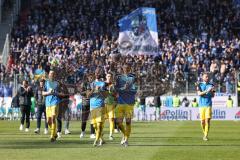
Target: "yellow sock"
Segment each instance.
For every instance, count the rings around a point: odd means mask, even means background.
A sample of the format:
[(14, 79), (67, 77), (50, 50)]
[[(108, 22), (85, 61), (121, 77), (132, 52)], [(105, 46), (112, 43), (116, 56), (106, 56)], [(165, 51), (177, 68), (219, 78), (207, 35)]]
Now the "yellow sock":
[(210, 126), (210, 125), (207, 121), (205, 124), (205, 129), (204, 134), (207, 138), (209, 130)]
[(95, 131), (95, 134), (97, 134), (97, 124), (94, 123), (92, 124)]
[(101, 128), (103, 129), (105, 125), (105, 121), (101, 122)]
[(99, 139), (102, 139), (103, 135), (103, 130), (104, 124), (102, 122), (97, 124), (100, 126), (98, 127), (100, 131), (99, 132)]
[(126, 129), (125, 140), (127, 141), (130, 136), (131, 130), (131, 124), (126, 124)]
[(95, 140), (98, 138), (96, 137), (100, 135), (96, 135), (98, 134), (98, 130), (97, 125), (98, 124), (94, 123), (92, 124), (95, 131), (96, 136)]
[(110, 131), (110, 135), (112, 135), (114, 130), (114, 119), (109, 119)]
[(51, 125), (49, 124), (48, 123), (48, 127), (51, 131), (52, 125), (51, 123)]
[(96, 126), (96, 139), (94, 140), (98, 141), (102, 136), (102, 123), (97, 123)]
[(55, 119), (52, 124), (51, 133), (51, 137), (54, 137), (56, 134), (56, 129), (57, 127)]
[(96, 130), (97, 125), (95, 123), (91, 123), (92, 126), (93, 124), (93, 128)]
[(123, 123), (118, 123), (118, 126), (123, 135), (125, 136), (125, 129), (123, 125)]
[(49, 124), (48, 123), (48, 127), (50, 131), (50, 135), (52, 139), (52, 123), (51, 125)]
[(205, 133), (205, 126), (206, 128), (205, 124), (202, 124), (201, 122), (201, 125), (202, 129), (204, 135)]

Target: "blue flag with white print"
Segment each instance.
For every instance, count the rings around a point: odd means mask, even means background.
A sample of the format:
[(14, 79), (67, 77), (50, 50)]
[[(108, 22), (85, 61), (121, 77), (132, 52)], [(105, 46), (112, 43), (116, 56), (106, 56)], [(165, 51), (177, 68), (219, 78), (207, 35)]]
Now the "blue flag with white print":
[(121, 54), (128, 55), (156, 55), (158, 52), (158, 35), (157, 26), (156, 13), (155, 8), (150, 8), (142, 7), (144, 8), (139, 8), (124, 17), (118, 21), (118, 24), (120, 29), (118, 41), (118, 48)]

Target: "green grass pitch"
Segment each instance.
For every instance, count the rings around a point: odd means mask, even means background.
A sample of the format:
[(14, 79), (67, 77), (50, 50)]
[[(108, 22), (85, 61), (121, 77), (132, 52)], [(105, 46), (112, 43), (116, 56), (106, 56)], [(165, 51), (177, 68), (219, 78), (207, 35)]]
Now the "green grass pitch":
[(56, 160), (82, 160), (80, 159), (89, 160), (232, 160), (240, 159), (240, 121), (212, 121), (209, 136), (210, 141), (206, 142), (202, 141), (202, 134), (200, 126), (200, 122), (194, 121), (176, 121), (144, 122), (133, 122), (132, 133), (129, 142), (129, 147), (125, 148), (120, 145), (121, 136), (120, 132), (114, 135), (114, 141), (108, 141), (108, 124), (105, 125), (104, 134), (106, 144), (101, 147), (92, 147), (93, 140), (89, 139), (89, 134), (86, 134), (86, 137), (80, 140), (79, 136), (81, 121), (72, 121), (70, 124), (71, 135), (63, 135), (61, 139), (55, 143), (49, 143), (49, 135), (35, 135), (33, 131), (36, 125), (36, 121), (31, 121), (31, 128), (29, 133), (21, 132), (18, 130), (19, 126), (19, 121), (0, 121), (0, 160)]

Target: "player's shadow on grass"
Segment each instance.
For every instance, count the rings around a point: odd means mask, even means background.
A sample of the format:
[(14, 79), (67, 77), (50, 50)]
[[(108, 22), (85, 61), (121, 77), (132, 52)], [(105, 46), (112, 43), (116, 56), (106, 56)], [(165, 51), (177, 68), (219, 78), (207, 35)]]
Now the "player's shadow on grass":
[(48, 140), (44, 140), (38, 141), (40, 140), (34, 141), (9, 141), (6, 143), (0, 143), (0, 149), (34, 149), (51, 148), (92, 148), (92, 143), (94, 142), (87, 140), (69, 140), (63, 139), (65, 140), (59, 140), (53, 143)]
[(132, 137), (135, 139), (180, 139), (178, 138), (183, 139), (181, 138), (186, 139), (193, 139), (196, 137)]
[(165, 144), (140, 144), (134, 145), (136, 144), (132, 144), (129, 146), (142, 147), (240, 147), (240, 143), (239, 145), (237, 144), (230, 145), (228, 144), (223, 145), (209, 144), (194, 144), (196, 145), (192, 144), (188, 144), (184, 145), (180, 144), (173, 145), (169, 144), (171, 145)]
[[(62, 139), (64, 140), (59, 140), (53, 143), (52, 143), (48, 140), (44, 140), (26, 141), (22, 141), (18, 140), (10, 141), (4, 143), (0, 143), (0, 149), (29, 149), (58, 148), (93, 148), (92, 145), (93, 142), (89, 140), (78, 140), (72, 139), (70, 140), (66, 139)], [(147, 142), (143, 141), (134, 140), (136, 137), (130, 141), (130, 147), (240, 147), (240, 144), (210, 144), (207, 142), (204, 144), (149, 144), (149, 139)], [(107, 141), (106, 147), (119, 147), (121, 146), (119, 142), (117, 141)], [(179, 139), (179, 137), (170, 137), (173, 138)], [(234, 141), (239, 141), (239, 139), (235, 139)], [(168, 137), (162, 137), (165, 138), (170, 138)], [(151, 137), (146, 137), (149, 138), (153, 138)], [(138, 143), (142, 143), (143, 144), (138, 144)], [(188, 137), (186, 138), (191, 138), (189, 137)]]
[[(34, 144), (36, 145), (30, 144), (23, 144), (8, 146), (0, 146), (0, 149), (41, 149), (46, 148), (44, 149), (51, 148), (89, 148), (93, 148), (92, 145), (92, 143), (88, 143), (84, 144), (83, 143), (79, 144), (74, 143), (74, 145), (73, 146), (71, 141), (71, 143), (58, 143), (59, 142), (52, 144), (53, 143), (39, 144)], [(178, 144), (174, 145), (162, 144), (130, 144), (129, 147), (240, 147), (240, 143), (239, 145), (235, 144), (236, 145), (230, 145), (226, 144), (226, 145), (205, 144), (197, 144), (195, 145), (191, 144), (187, 145)], [(114, 144), (115, 147), (121, 147), (119, 143), (110, 143), (112, 144), (106, 144), (106, 148), (109, 145), (111, 145), (112, 148)]]

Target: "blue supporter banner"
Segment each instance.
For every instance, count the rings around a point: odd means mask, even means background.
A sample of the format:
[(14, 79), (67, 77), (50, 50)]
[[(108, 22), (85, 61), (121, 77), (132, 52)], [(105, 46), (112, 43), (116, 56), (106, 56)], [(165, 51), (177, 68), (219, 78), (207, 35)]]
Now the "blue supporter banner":
[(118, 48), (121, 54), (128, 55), (157, 55), (158, 51), (158, 35), (157, 26), (156, 13), (155, 8), (147, 8), (143, 7), (145, 8), (139, 8), (124, 17), (118, 21), (118, 24), (120, 28), (119, 36), (118, 41), (119, 45)]
[(41, 69), (36, 69), (34, 73), (34, 78), (35, 80), (39, 80), (40, 78), (44, 78), (45, 76), (45, 71)]

